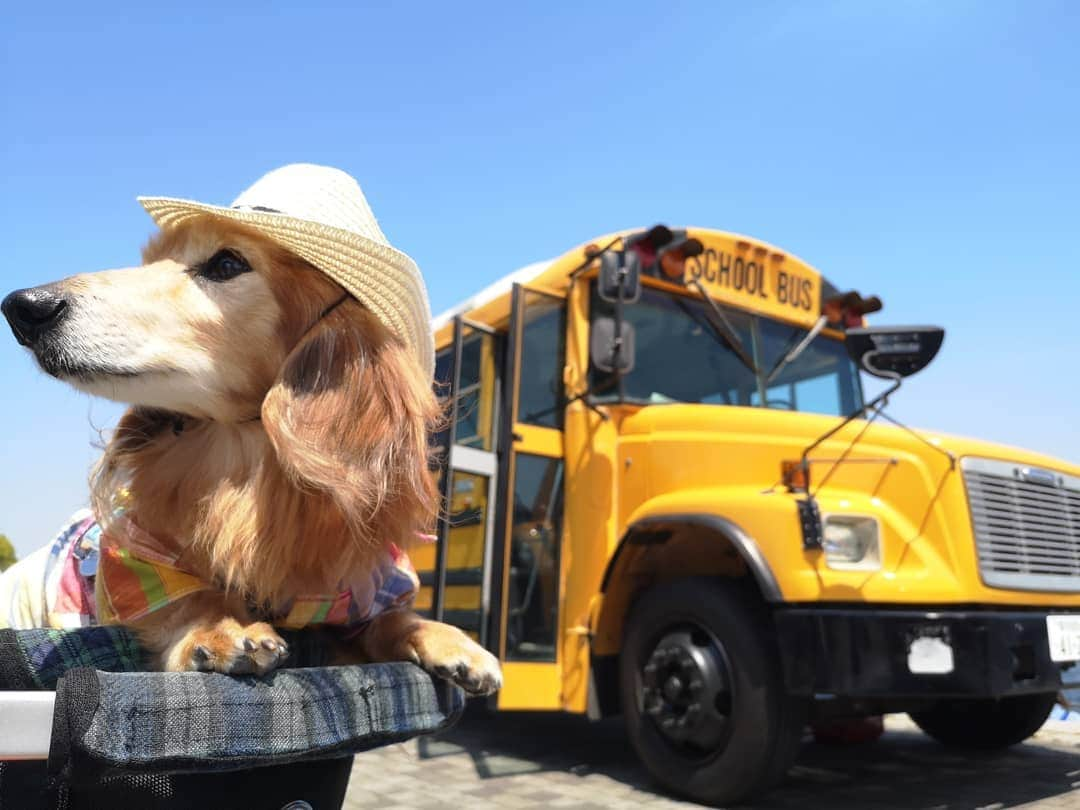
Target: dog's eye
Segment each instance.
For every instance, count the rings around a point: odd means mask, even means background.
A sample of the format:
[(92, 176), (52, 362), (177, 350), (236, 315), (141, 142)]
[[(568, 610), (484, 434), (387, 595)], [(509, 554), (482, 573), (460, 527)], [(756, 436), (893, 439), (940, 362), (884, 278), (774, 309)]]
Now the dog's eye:
[(220, 282), (226, 281), (251, 270), (250, 266), (242, 256), (232, 250), (221, 250), (199, 267), (196, 274), (211, 281)]

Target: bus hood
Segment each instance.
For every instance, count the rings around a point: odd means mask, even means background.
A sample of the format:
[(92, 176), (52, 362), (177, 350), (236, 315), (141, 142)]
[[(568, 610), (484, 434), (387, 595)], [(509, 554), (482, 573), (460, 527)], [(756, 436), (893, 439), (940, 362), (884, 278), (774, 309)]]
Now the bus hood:
[[(762, 445), (799, 451), (792, 458), (798, 458), (804, 448), (843, 420), (832, 416), (748, 407), (687, 404), (648, 405), (623, 419), (619, 434), (628, 437), (636, 434), (697, 435), (721, 434), (752, 441)], [(1080, 465), (1017, 447), (917, 428), (910, 431), (879, 420), (868, 426), (865, 420), (857, 419), (810, 454), (812, 459), (824, 459), (844, 450), (857, 438), (853, 450), (853, 457), (864, 456), (867, 449), (909, 452), (921, 457), (927, 455), (929, 460), (944, 450), (959, 459), (968, 456), (1010, 461), (1021, 465), (1057, 471), (1067, 475), (1080, 476)]]
[[(786, 599), (937, 602), (1036, 604), (1058, 602), (1080, 605), (1080, 572), (1068, 571), (1056, 589), (996, 585), (980, 543), (969, 503), (970, 468), (989, 460), (1010, 477), (1022, 477), (1031, 469), (1067, 477), (1070, 487), (1080, 488), (1080, 466), (1028, 450), (928, 431), (913, 432), (888, 424), (855, 420), (811, 452), (810, 488), (822, 514), (870, 515), (879, 523), (883, 549), (880, 570), (830, 571), (820, 552), (804, 553), (796, 502), (806, 497), (782, 486), (782, 463), (799, 459), (807, 446), (841, 422), (835, 417), (763, 409), (702, 405), (672, 404), (648, 406), (623, 414), (619, 424), (620, 468), (624, 470), (627, 496), (620, 505), (620, 523), (624, 527), (646, 516), (708, 510), (741, 526), (781, 568), (775, 569)], [(1062, 551), (1066, 563), (1074, 553), (1069, 546)], [(1065, 537), (1062, 543), (1080, 544)]]

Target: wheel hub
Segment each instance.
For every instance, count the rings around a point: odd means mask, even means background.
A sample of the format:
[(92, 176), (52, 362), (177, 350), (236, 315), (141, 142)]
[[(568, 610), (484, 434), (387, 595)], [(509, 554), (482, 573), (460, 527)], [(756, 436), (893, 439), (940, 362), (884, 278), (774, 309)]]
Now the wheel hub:
[(665, 699), (670, 702), (678, 700), (685, 688), (682, 680), (676, 675), (671, 675), (664, 684), (662, 691)]
[(657, 643), (642, 669), (643, 707), (663, 736), (677, 745), (712, 751), (723, 741), (728, 725), (732, 702), (730, 669), (721, 645), (712, 634), (699, 627), (684, 627), (667, 632)]

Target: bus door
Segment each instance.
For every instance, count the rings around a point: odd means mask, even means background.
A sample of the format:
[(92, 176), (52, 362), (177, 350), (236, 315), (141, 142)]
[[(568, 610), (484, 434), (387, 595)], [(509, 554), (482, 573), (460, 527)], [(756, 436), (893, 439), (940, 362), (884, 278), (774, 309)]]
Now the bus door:
[(458, 626), (489, 649), (492, 556), (495, 515), (497, 411), (502, 346), (506, 338), (485, 326), (468, 322), (459, 316), (454, 322), (453, 343), (436, 355), (435, 392), (449, 403), (445, 428), (433, 438), (440, 467), (439, 480), (442, 507), (435, 545), (416, 549), (412, 555), (422, 585), (415, 604), (419, 614)]
[(500, 709), (556, 709), (562, 707), (562, 686), (559, 656), (561, 592), (562, 523), (564, 488), (563, 437), (566, 300), (517, 285), (513, 289), (502, 412), (508, 415), (501, 430), (498, 498), (499, 516), (495, 536), (493, 581), (496, 587), (489, 648), (497, 653), (503, 665), (504, 685), (496, 701)]

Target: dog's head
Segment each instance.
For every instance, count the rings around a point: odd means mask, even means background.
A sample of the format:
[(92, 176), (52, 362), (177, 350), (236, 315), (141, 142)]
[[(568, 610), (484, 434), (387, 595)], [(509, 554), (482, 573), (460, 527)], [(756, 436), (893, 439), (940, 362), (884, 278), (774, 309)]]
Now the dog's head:
[(142, 266), (80, 275), (32, 289), (15, 291), (1, 305), (18, 341), (31, 349), (44, 371), (89, 393), (128, 403), (223, 421), (235, 421), (255, 416), (285, 360), (302, 335), (343, 292), (332, 281), (255, 232), (221, 221), (205, 218), (157, 235), (144, 250)]
[(252, 229), (206, 216), (159, 233), (144, 250), (143, 266), (81, 275), (8, 295), (1, 306), (19, 342), (31, 349), (42, 369), (83, 391), (134, 405), (137, 410), (174, 413), (224, 423), (261, 422), (285, 471), (299, 484), (328, 492), (354, 520), (362, 520), (390, 494), (413, 492), (414, 512), (433, 511), (427, 463), (426, 430), (439, 412), (428, 381), (411, 352), (364, 307), (324, 274)]

